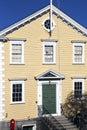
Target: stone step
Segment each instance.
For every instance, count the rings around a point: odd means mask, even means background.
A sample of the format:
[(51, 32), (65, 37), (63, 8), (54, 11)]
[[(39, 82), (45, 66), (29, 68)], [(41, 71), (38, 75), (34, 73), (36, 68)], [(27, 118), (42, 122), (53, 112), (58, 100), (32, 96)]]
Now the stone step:
[(80, 130), (77, 128), (66, 128), (66, 130)]
[[(49, 116), (47, 117), (43, 117), (42, 119), (48, 127), (50, 129), (48, 130), (52, 130), (54, 126), (55, 130), (63, 130), (63, 128), (66, 130), (79, 130), (77, 127), (64, 116), (58, 116), (52, 117), (54, 116)], [(61, 127), (62, 125), (63, 127), (64, 128)]]
[(69, 120), (64, 116), (56, 116), (54, 117), (58, 120)]
[[(80, 130), (71, 122), (65, 116), (55, 116), (54, 118), (55, 118), (55, 119), (51, 119), (51, 121), (56, 126), (57, 129), (59, 127), (59, 124), (57, 124), (57, 120), (66, 130)], [(55, 119), (57, 119), (55, 120)], [(56, 122), (55, 122), (56, 121)]]
[(63, 125), (73, 125), (73, 123), (69, 121), (66, 117), (61, 118), (59, 117), (60, 118), (56, 117), (54, 118)]

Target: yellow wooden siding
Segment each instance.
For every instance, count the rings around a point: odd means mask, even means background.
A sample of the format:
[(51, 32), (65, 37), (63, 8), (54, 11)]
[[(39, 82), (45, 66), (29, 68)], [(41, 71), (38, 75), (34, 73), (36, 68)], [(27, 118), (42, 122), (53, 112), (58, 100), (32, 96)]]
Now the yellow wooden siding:
[[(72, 64), (72, 45), (71, 41), (74, 40), (87, 40), (87, 38), (75, 30), (70, 26), (65, 23), (61, 20), (56, 18), (53, 14), (53, 18), (56, 24), (56, 28), (52, 31), (52, 35), (50, 36), (48, 32), (44, 30), (41, 24), (49, 15), (50, 14), (46, 14), (46, 15), (39, 17), (41, 18), (36, 19), (30, 23), (7, 35), (6, 37), (11, 38), (26, 38), (26, 40), (24, 43), (24, 64), (22, 65), (14, 65), (10, 64), (10, 42), (5, 43), (5, 61), (4, 59), (5, 65), (5, 111), (4, 116), (7, 112), (9, 117), (5, 118), (7, 120), (12, 118), (19, 119), (31, 117), (36, 117), (37, 115), (37, 103), (36, 105), (37, 97), (37, 81), (33, 78), (39, 74), (40, 74), (49, 69), (52, 69), (65, 75), (65, 80), (62, 81), (62, 101), (64, 102), (67, 95), (68, 94), (72, 91), (72, 81), (71, 77), (78, 76), (86, 76), (87, 60), (87, 44), (85, 44), (85, 64), (83, 65), (76, 65)], [(11, 91), (10, 87), (10, 82), (7, 78), (27, 78), (27, 79), (24, 83), (24, 87), (25, 103), (23, 104), (10, 104), (11, 102), (10, 91)], [(43, 64), (43, 48), (42, 44), (41, 39), (54, 39), (59, 41), (56, 44), (56, 64), (51, 65), (47, 65)], [(85, 85), (87, 84), (87, 80), (85, 80)]]

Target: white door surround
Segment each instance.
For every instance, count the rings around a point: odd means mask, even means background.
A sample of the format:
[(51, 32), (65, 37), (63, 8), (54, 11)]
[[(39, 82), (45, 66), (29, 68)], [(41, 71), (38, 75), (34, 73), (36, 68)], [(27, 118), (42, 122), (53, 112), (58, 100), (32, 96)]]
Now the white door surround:
[[(56, 113), (54, 114), (61, 115), (61, 80), (59, 81), (51, 81), (51, 84), (56, 84)], [(49, 84), (49, 81), (38, 81), (38, 108), (39, 106), (41, 110), (43, 104), (42, 103), (42, 84)], [(43, 111), (42, 109), (41, 111)]]
[(61, 115), (61, 105), (62, 101), (61, 103), (62, 95), (62, 90), (61, 92), (62, 88), (62, 81), (64, 78), (64, 76), (63, 75), (52, 70), (47, 70), (49, 71), (45, 71), (45, 72), (41, 74), (36, 77), (35, 77), (37, 81), (37, 85), (38, 91), (37, 89), (38, 97), (37, 96), (38, 100), (37, 98), (38, 103), (37, 101), (38, 107), (38, 116), (41, 116), (43, 112), (42, 107), (43, 109), (43, 104), (42, 101), (43, 103), (42, 99), (43, 101), (42, 96), (42, 85), (45, 84), (55, 84), (56, 86), (56, 113), (52, 115)]

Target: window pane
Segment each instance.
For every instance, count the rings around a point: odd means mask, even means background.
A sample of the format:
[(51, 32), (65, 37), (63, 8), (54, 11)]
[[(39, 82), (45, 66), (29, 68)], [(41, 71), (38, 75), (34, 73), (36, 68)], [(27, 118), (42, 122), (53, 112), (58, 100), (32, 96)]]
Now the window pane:
[(12, 62), (16, 63), (14, 62), (16, 62), (20, 63), (22, 60), (22, 44), (12, 44)]
[(83, 52), (83, 47), (81, 46), (74, 46), (74, 61), (77, 63), (82, 63), (82, 57), (83, 59), (82, 55), (83, 56), (82, 50)]
[(51, 45), (45, 45), (45, 52), (44, 56), (45, 58), (45, 62), (53, 62), (53, 55), (54, 57), (53, 50), (53, 46)]
[(77, 98), (81, 98), (82, 96), (82, 82), (74, 82), (74, 97)]
[(12, 88), (13, 86), (12, 91), (12, 101), (15, 102), (19, 101), (17, 102), (22, 101), (22, 84), (13, 84)]

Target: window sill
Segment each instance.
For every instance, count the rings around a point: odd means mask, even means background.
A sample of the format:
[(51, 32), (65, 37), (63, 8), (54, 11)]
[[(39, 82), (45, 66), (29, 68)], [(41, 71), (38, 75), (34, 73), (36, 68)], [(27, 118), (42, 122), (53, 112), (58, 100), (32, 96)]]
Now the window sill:
[(10, 65), (26, 65), (23, 63), (10, 63)]
[(25, 102), (14, 102), (10, 103), (10, 105), (22, 104), (25, 104)]
[(86, 63), (72, 63), (72, 65), (84, 65)]
[(43, 65), (55, 65), (57, 63), (43, 63)]

